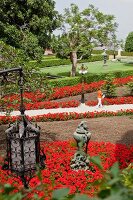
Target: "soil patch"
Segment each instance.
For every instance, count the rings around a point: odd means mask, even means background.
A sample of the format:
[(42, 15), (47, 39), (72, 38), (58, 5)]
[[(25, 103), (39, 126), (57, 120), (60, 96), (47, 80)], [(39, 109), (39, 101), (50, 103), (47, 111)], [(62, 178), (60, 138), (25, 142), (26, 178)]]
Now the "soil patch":
[[(119, 143), (129, 145), (133, 145), (133, 118), (130, 116), (115, 116), (113, 117), (104, 117), (89, 119), (84, 119), (87, 123), (87, 125), (89, 129), (92, 134), (91, 140), (100, 142), (101, 141), (115, 143)], [(76, 120), (63, 121), (43, 122), (39, 122), (38, 124), (41, 128), (41, 141), (49, 141), (64, 140), (68, 140), (73, 138), (73, 134), (75, 131), (78, 125), (78, 124), (83, 120), (80, 119)], [(8, 125), (1, 125), (0, 128), (0, 154), (1, 154), (5, 153), (6, 147), (6, 139), (5, 130), (7, 129)]]

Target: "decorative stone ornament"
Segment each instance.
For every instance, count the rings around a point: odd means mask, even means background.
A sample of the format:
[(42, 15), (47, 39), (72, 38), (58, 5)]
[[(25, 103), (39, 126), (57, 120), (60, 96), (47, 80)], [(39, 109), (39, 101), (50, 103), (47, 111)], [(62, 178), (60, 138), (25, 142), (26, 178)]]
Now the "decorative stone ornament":
[(74, 139), (76, 140), (78, 149), (74, 156), (74, 157), (71, 161), (71, 168), (75, 170), (84, 169), (84, 170), (88, 170), (90, 169), (89, 162), (90, 164), (89, 157), (87, 154), (88, 144), (91, 137), (91, 132), (89, 132), (87, 125), (85, 121), (81, 121), (73, 135)]

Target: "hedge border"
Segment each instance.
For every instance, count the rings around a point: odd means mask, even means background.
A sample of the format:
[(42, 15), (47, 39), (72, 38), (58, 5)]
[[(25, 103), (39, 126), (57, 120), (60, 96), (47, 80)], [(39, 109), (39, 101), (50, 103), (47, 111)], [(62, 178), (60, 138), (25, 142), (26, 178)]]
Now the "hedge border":
[[(50, 67), (55, 66), (66, 65), (70, 65), (71, 63), (70, 59), (63, 59), (55, 60), (49, 59), (51, 60), (46, 60), (46, 61), (44, 60), (41, 62), (40, 63), (36, 62), (30, 62), (29, 61), (28, 66), (33, 66), (33, 65), (40, 68)], [(87, 59), (83, 59), (79, 61), (79, 63), (83, 63), (90, 62), (100, 61), (103, 60), (103, 56), (101, 55), (94, 55)]]
[[(94, 74), (89, 74), (85, 76), (86, 83), (97, 82), (103, 80), (104, 80), (107, 75), (111, 75), (115, 78), (120, 78), (129, 76), (133, 76), (133, 70), (129, 70), (127, 71), (119, 71), (106, 73)], [(50, 80), (49, 79), (49, 84), (53, 87), (58, 87), (69, 86), (73, 86), (81, 82), (81, 77), (79, 76), (75, 76), (77, 77), (69, 77), (61, 78)]]

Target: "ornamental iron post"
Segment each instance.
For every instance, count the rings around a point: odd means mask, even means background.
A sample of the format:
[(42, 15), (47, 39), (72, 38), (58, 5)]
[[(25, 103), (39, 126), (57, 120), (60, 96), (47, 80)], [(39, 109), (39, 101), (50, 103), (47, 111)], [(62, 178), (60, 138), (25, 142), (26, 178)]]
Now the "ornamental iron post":
[(81, 88), (81, 103), (85, 104), (83, 103), (85, 103), (85, 99), (84, 94), (85, 93), (84, 89), (85, 77), (84, 76), (87, 72), (87, 67), (86, 67), (82, 64), (80, 68), (79, 69), (79, 74), (81, 74), (81, 85), (82, 83)]
[[(30, 181), (34, 174), (37, 168), (37, 164), (42, 170), (45, 166), (44, 161), (46, 158), (45, 154), (40, 150), (40, 127), (36, 125), (33, 125), (27, 118), (25, 114), (25, 109), (23, 99), (23, 91), (24, 77), (22, 68), (14, 68), (6, 70), (0, 71), (0, 76), (3, 76), (4, 79), (11, 72), (17, 72), (19, 73), (19, 77), (18, 84), (20, 88), (20, 116), (18, 120), (14, 123), (9, 125), (8, 129), (4, 132), (6, 132), (7, 148), (7, 153), (3, 167), (2, 166), (3, 170), (9, 170), (13, 173), (20, 177), (23, 184), (25, 188), (28, 188), (29, 181)], [(41, 151), (41, 156), (40, 154)]]

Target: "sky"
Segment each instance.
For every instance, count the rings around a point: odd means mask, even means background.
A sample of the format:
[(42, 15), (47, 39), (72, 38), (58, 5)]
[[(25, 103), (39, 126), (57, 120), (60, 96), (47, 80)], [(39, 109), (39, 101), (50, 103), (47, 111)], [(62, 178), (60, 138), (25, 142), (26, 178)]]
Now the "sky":
[(105, 14), (109, 14), (114, 15), (118, 24), (117, 35), (118, 39), (123, 39), (125, 40), (129, 33), (133, 31), (133, 0), (55, 0), (56, 3), (55, 8), (62, 14), (65, 8), (71, 7), (70, 6), (71, 3), (77, 4), (79, 8), (81, 11), (86, 8), (87, 8), (89, 4), (92, 4), (101, 11)]

